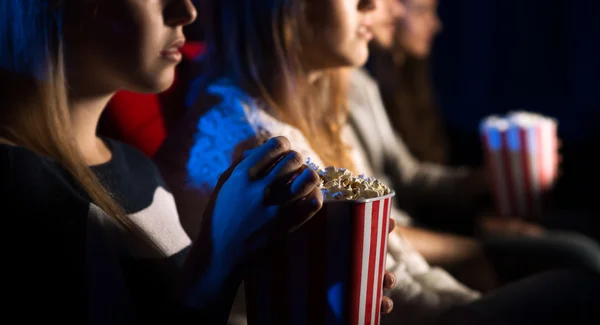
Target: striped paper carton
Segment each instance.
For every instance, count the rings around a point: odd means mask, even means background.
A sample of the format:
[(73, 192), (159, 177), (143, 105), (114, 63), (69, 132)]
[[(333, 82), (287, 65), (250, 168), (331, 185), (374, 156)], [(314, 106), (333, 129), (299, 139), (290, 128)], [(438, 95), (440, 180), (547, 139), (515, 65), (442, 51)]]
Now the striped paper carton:
[(555, 120), (535, 114), (519, 112), (510, 114), (506, 117), (489, 117), (482, 122), (481, 129), (481, 134), (490, 173), (490, 178), (498, 212), (501, 216), (514, 216), (537, 219), (543, 214), (543, 208), (548, 202), (548, 194), (552, 188), (557, 177), (558, 163), (557, 132), (557, 125)]
[(291, 235), (253, 268), (245, 283), (249, 325), (360, 325), (379, 324), (389, 221), (394, 193), (380, 198), (352, 201), (326, 201), (321, 211), (300, 229)]

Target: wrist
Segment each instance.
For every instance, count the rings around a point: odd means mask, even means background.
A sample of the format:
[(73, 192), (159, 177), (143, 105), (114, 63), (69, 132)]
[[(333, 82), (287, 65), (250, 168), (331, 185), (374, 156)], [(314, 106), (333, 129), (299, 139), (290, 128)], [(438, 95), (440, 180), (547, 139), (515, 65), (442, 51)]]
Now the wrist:
[(195, 280), (188, 285), (183, 296), (184, 301), (186, 305), (191, 308), (203, 310), (208, 306), (218, 301), (228, 300), (227, 295), (238, 290), (237, 289), (242, 280), (242, 277), (227, 257), (228, 256), (221, 253), (212, 252), (210, 257), (205, 260), (205, 265), (197, 275)]
[(180, 301), (188, 308), (198, 310), (205, 312), (215, 308), (214, 306), (221, 304), (229, 299), (233, 300), (236, 292), (242, 280), (242, 274), (237, 264), (237, 259), (233, 256), (225, 251), (223, 246), (219, 245), (218, 241), (213, 240), (211, 234), (204, 234), (197, 238), (187, 255), (184, 267), (181, 272), (180, 283), (178, 293)]
[(242, 280), (241, 273), (234, 269), (230, 268), (228, 263), (222, 258), (218, 258), (209, 262), (204, 270), (191, 285), (187, 287), (181, 299), (183, 309), (186, 313), (185, 317), (191, 319), (190, 324), (199, 322), (205, 324), (226, 324), (237, 292)]

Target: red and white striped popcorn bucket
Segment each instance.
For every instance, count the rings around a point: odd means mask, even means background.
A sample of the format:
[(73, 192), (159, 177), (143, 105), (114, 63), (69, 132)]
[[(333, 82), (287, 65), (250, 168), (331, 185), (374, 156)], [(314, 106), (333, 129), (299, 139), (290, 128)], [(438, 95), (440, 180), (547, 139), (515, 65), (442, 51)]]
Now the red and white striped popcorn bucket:
[(325, 325), (360, 325), (379, 324), (383, 282), (389, 223), (394, 193), (379, 198), (351, 201), (326, 201), (321, 211), (297, 231), (292, 234), (269, 254), (254, 266), (245, 282), (248, 321), (249, 325)]
[(513, 113), (506, 118), (490, 117), (482, 122), (481, 133), (489, 169), (493, 192), (498, 212), (501, 216), (512, 216), (538, 218), (543, 214), (543, 208), (548, 202), (548, 194), (551, 190), (557, 177), (558, 166), (557, 125), (555, 121), (549, 118), (529, 113)]

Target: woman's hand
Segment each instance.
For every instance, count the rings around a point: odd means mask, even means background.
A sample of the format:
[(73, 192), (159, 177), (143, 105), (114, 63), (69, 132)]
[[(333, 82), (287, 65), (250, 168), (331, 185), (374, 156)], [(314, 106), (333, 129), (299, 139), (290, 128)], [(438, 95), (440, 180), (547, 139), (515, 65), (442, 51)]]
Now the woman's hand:
[(303, 164), (304, 158), (296, 152), (290, 150), (290, 143), (284, 136), (271, 139), (261, 146), (246, 152), (240, 163), (222, 175), (204, 217), (203, 227), (210, 227), (215, 253), (224, 255), (243, 264), (252, 255), (264, 247), (274, 238), (283, 236), (305, 222), (318, 212), (322, 205), (323, 200), (319, 186), (319, 177), (315, 172)]
[(304, 159), (297, 152), (291, 151), (289, 142), (284, 136), (271, 139), (261, 146), (244, 153), (240, 159), (221, 175), (204, 215), (200, 232), (188, 255), (182, 277), (181, 295), (187, 305), (196, 309), (202, 310), (203, 317), (220, 320), (226, 318), (236, 291), (240, 284), (248, 261), (257, 253), (278, 237), (282, 237), (307, 221), (320, 210), (323, 200), (319, 186), (319, 177), (314, 171), (303, 164)]

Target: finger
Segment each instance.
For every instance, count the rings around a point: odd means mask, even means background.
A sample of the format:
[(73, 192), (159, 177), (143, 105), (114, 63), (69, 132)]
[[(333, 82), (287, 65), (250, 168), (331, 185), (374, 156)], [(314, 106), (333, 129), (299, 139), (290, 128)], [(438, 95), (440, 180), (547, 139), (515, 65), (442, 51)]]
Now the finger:
[(303, 166), (304, 159), (301, 154), (295, 151), (289, 151), (278, 161), (268, 173), (265, 177), (265, 180), (270, 184), (282, 179), (286, 182), (286, 183), (290, 181), (292, 176)]
[(304, 164), (302, 170), (298, 177), (293, 180), (290, 187), (292, 196), (291, 201), (295, 200), (306, 196), (312, 192), (316, 187), (320, 194), (322, 192), (318, 188), (320, 182), (320, 178), (318, 174), (313, 170)]
[(248, 170), (248, 174), (251, 179), (255, 179), (266, 173), (276, 162), (285, 153), (290, 150), (290, 142), (284, 137), (277, 137), (269, 139), (266, 143), (255, 149), (239, 164), (239, 168), (242, 168)]
[(381, 310), (381, 314), (386, 315), (386, 314), (390, 314), (393, 309), (394, 305), (392, 300), (388, 297), (386, 297), (384, 296), (382, 300)]
[(226, 170), (220, 175), (214, 190), (213, 189), (213, 193), (218, 193), (224, 184), (231, 176), (233, 172), (237, 167), (239, 164), (239, 162), (235, 162), (230, 165), (231, 166)]
[(389, 221), (388, 229), (388, 233), (394, 232), (393, 231), (396, 227), (396, 221), (394, 219), (390, 218)]
[(393, 273), (387, 272), (384, 275), (383, 288), (388, 290), (394, 288), (396, 284), (396, 278)]
[(212, 215), (215, 203), (216, 203), (217, 196), (219, 195), (220, 191), (220, 190), (225, 183), (230, 177), (237, 166), (237, 163), (234, 162), (226, 171), (221, 174), (215, 187), (212, 193), (211, 198), (208, 203), (204, 214), (205, 216), (209, 215), (208, 216)]
[(303, 165), (291, 178), (287, 175), (283, 176), (268, 188), (268, 194), (265, 195), (265, 204), (269, 205), (274, 204), (288, 204), (296, 201), (309, 195), (315, 188), (319, 186), (320, 180), (318, 174), (307, 166)]
[(280, 204), (284, 204), (288, 202), (292, 196), (290, 186), (293, 180), (299, 176), (302, 173), (306, 166), (301, 163), (303, 159), (301, 155), (294, 151), (289, 151), (282, 156), (271, 168), (264, 177), (267, 186), (264, 197), (264, 203), (268, 205)]
[(277, 222), (285, 231), (294, 232), (311, 219), (316, 214), (317, 214), (322, 207), (323, 203), (323, 199), (321, 191), (319, 188), (314, 188), (308, 195), (294, 203), (284, 206), (280, 210), (278, 216), (279, 220)]

